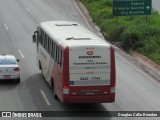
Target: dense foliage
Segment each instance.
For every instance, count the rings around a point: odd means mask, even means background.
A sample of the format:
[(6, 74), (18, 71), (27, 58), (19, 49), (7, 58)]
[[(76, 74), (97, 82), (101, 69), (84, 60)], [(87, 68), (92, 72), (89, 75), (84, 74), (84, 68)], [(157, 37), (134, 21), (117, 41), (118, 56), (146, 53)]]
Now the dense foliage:
[(158, 12), (154, 11), (152, 11), (152, 15), (147, 17), (145, 16), (134, 16), (127, 17), (129, 16), (118, 17), (114, 17), (112, 14), (112, 0), (81, 0), (89, 11), (91, 16), (92, 16), (93, 22), (94, 22), (100, 27), (101, 31), (105, 34), (105, 38), (112, 43), (121, 41), (122, 45), (121, 46), (126, 50), (131, 50), (131, 49), (139, 52), (151, 59), (157, 63), (160, 64), (160, 16)]

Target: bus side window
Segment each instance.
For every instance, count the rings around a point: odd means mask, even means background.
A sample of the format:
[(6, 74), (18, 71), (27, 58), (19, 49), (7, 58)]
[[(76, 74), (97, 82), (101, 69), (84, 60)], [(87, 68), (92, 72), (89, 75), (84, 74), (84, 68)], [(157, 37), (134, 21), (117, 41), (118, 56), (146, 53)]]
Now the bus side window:
[(55, 46), (54, 48), (55, 45), (53, 41), (51, 41), (51, 56), (54, 60), (54, 53), (55, 49), (54, 51)]
[(58, 65), (58, 59), (59, 54), (58, 50), (59, 52), (59, 48), (56, 44), (56, 56), (55, 60), (57, 63)]
[(55, 43), (54, 55), (55, 62), (56, 62), (57, 52), (57, 45)]
[(50, 51), (50, 55), (52, 59), (53, 57), (52, 58), (53, 50), (53, 41), (51, 39), (50, 43), (51, 41), (50, 45), (51, 43), (50, 47), (51, 45)]
[(43, 46), (45, 49), (45, 35), (43, 31), (42, 32), (42, 42), (43, 40), (42, 44), (43, 42)]
[(44, 32), (43, 37), (44, 47), (44, 49), (46, 45), (45, 34)]
[(45, 33), (44, 38), (44, 44), (45, 42), (44, 47), (47, 52), (47, 44), (48, 38), (47, 40), (47, 35)]
[(46, 34), (46, 50), (49, 54), (48, 48), (49, 48), (48, 44), (49, 40), (48, 36)]
[(48, 51), (50, 55), (51, 42), (51, 40), (48, 36)]
[(43, 41), (43, 31), (41, 29), (41, 33), (42, 45), (42, 47), (44, 42)]
[(55, 51), (56, 45), (53, 41), (53, 60), (55, 57)]
[(58, 46), (58, 57), (57, 62), (59, 66), (60, 63), (60, 48)]
[(60, 48), (59, 53), (59, 64), (61, 68), (62, 65), (62, 50)]

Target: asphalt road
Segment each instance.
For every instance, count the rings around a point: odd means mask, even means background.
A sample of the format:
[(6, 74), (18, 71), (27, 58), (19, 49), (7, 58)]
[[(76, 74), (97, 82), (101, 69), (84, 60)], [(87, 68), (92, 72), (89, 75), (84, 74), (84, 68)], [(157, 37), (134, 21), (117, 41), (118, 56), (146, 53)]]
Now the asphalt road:
[[(32, 35), (38, 24), (43, 21), (58, 20), (74, 20), (79, 22), (88, 28), (88, 25), (75, 5), (75, 3), (71, 0), (20, 0), (0, 0), (0, 54), (4, 53), (9, 54), (13, 54), (20, 60), (19, 64), (21, 68), (21, 84), (15, 84), (11, 82), (0, 81), (0, 111), (84, 111), (82, 110), (98, 111), (160, 111), (160, 84), (146, 74), (142, 71), (138, 69), (133, 65), (118, 54), (116, 54), (116, 70), (117, 78), (116, 99), (115, 103), (89, 104), (73, 105), (69, 105), (63, 104), (58, 101), (54, 99), (52, 91), (41, 75), (36, 64), (36, 46), (32, 42)], [(87, 120), (91, 119), (114, 120), (131, 120), (143, 120), (144, 118), (106, 118), (102, 117), (98, 118), (92, 117), (88, 117), (86, 118), (82, 118)], [(64, 117), (56, 117), (54, 118), (36, 118), (39, 120), (62, 119), (66, 120), (83, 119), (80, 117), (76, 118), (72, 117), (68, 118)], [(153, 7), (160, 3), (158, 0), (154, 0)], [(26, 120), (30, 120), (32, 118), (25, 118)], [(145, 118), (145, 120), (148, 119), (149, 120), (151, 118)], [(160, 118), (152, 118), (154, 120)]]

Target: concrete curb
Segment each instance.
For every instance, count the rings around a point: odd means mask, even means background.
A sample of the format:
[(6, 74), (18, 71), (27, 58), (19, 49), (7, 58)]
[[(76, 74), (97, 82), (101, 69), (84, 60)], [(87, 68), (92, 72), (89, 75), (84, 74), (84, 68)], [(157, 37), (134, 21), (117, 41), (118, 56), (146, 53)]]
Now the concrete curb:
[[(129, 61), (133, 64), (138, 68), (142, 70), (149, 75), (155, 79), (159, 81), (160, 81), (160, 71), (152, 68), (151, 66), (150, 68), (146, 61), (148, 61), (148, 58), (140, 58), (144, 60), (143, 61), (138, 59), (132, 55), (128, 54), (121, 50), (122, 49), (117, 48), (116, 51), (119, 55), (123, 56), (125, 59)], [(140, 57), (144, 56), (142, 55), (138, 56)]]

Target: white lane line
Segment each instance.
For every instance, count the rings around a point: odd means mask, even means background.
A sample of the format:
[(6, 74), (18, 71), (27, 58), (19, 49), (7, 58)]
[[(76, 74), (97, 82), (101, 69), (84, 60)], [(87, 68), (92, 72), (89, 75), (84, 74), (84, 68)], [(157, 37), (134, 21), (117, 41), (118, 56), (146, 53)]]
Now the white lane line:
[(23, 59), (25, 58), (21, 50), (18, 50), (19, 53)]
[(5, 23), (4, 25), (7, 30), (8, 30), (8, 27)]
[(48, 106), (50, 106), (51, 105), (45, 94), (43, 90), (40, 90), (41, 93)]
[(76, 3), (75, 0), (73, 0), (73, 2), (75, 5), (75, 6), (79, 12), (86, 23), (89, 29), (92, 31), (92, 29), (89, 23), (85, 17)]
[(25, 8), (27, 12), (29, 12), (31, 11), (27, 8)]

